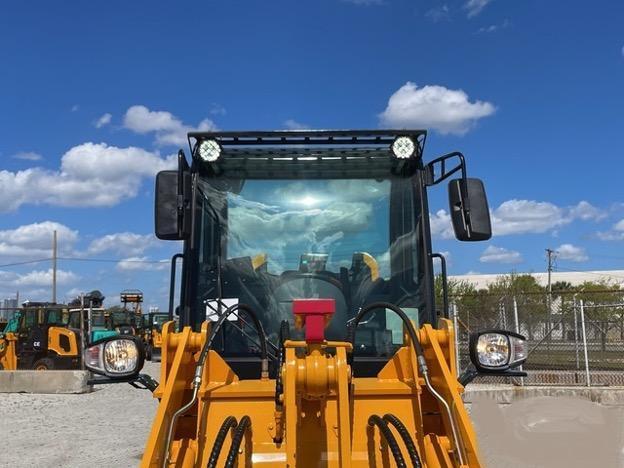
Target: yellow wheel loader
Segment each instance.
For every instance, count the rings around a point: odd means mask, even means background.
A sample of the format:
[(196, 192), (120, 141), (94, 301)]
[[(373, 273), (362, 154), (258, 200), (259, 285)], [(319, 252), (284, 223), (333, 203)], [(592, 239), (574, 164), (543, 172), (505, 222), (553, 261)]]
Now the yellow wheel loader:
[(145, 467), (478, 467), (483, 466), (474, 429), (462, 401), (463, 387), (479, 373), (525, 375), (514, 369), (527, 358), (524, 337), (504, 330), (482, 330), (471, 335), (471, 368), (458, 376), (454, 350), (455, 332), (448, 318), (448, 302), (435, 305), (433, 257), (440, 257), (445, 277), (444, 257), (432, 250), (428, 198), (428, 189), (455, 175), (448, 184), (451, 223), (459, 241), (483, 241), (491, 237), (490, 217), (483, 182), (467, 176), (463, 154), (454, 152), (424, 164), (425, 130), (377, 130), (189, 133), (192, 165), (180, 150), (177, 171), (159, 172), (156, 182), (155, 228), (158, 239), (183, 240), (185, 249), (172, 260), (172, 292), (177, 257), (183, 257), (179, 305), (180, 332), (171, 321), (163, 325), (160, 384), (139, 373), (145, 355), (138, 338), (113, 337), (87, 349), (86, 363), (102, 383), (125, 381), (152, 390), (159, 403), (140, 466)]
[(5, 370), (32, 369), (37, 370), (78, 369), (81, 361), (80, 329), (69, 328), (69, 311), (66, 305), (40, 302), (25, 302), (21, 310), (17, 312), (14, 319), (0, 336), (0, 366)]
[(142, 338), (145, 351), (145, 358), (148, 360), (159, 360), (161, 355), (162, 339), (162, 328), (163, 324), (169, 321), (169, 315), (166, 313), (151, 312), (142, 316), (143, 321), (140, 333)]

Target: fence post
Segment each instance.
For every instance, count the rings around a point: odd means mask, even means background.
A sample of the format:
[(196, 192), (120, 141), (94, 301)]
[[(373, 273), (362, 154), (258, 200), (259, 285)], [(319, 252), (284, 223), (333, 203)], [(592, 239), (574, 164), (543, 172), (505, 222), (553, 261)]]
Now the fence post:
[(455, 354), (457, 369), (458, 376), (461, 372), (461, 365), (459, 349), (459, 335), (460, 331), (458, 325), (458, 317), (457, 306), (454, 301), (452, 305), (453, 315), (453, 324), (455, 332), (454, 337), (455, 335)]
[[(520, 334), (519, 320), (518, 315), (518, 310), (516, 298), (517, 297), (513, 296), (513, 308), (514, 314), (515, 332), (519, 334)], [(524, 377), (520, 377), (520, 385), (524, 387)], [(523, 365), (519, 366), (518, 370), (522, 371), (523, 369)]]
[(580, 306), (581, 324), (583, 341), (586, 376), (586, 382), (588, 387), (591, 386), (590, 377), (588, 355), (587, 341), (585, 324), (584, 305), (583, 300), (580, 300)]
[(576, 298), (574, 298), (573, 306), (574, 318), (574, 333), (575, 347), (576, 369), (579, 370), (580, 368), (579, 354), (578, 343), (578, 330), (577, 303)]

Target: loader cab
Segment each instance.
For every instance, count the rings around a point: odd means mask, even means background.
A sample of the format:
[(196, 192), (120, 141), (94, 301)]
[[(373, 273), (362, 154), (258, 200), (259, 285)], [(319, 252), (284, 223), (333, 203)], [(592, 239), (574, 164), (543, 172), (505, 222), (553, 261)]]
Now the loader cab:
[[(439, 166), (425, 165), (422, 158), (426, 132), (405, 131), (190, 133), (192, 164), (180, 153), (178, 170), (159, 173), (156, 190), (156, 234), (160, 239), (184, 239), (180, 324), (197, 330), (204, 320), (216, 320), (227, 306), (243, 302), (258, 312), (269, 341), (277, 342), (281, 320), (289, 321), (293, 330), (292, 301), (303, 298), (323, 298), (335, 300), (336, 312), (325, 330), (328, 340), (344, 340), (349, 322), (368, 303), (383, 301), (400, 306), (417, 325), (437, 323), (433, 290), (433, 271), (427, 188), (461, 170), (462, 177), (457, 191), (450, 194), (454, 227), (463, 241), (489, 238), (489, 214), (483, 223), (483, 204), (474, 196), (472, 212), (477, 214), (472, 221), (463, 203), (478, 187), (466, 177), (463, 156), (456, 152), (434, 161)], [(374, 376), (403, 343), (402, 325), (390, 311), (379, 309), (359, 326), (355, 372)], [(239, 376), (256, 375), (258, 345), (248, 338), (254, 331), (234, 314), (227, 319), (239, 326), (223, 327), (213, 346)], [(451, 158), (459, 161), (451, 167)]]
[[(99, 307), (98, 308), (84, 309), (71, 309), (70, 312), (69, 326), (74, 329), (81, 330), (83, 326), (87, 334), (87, 340), (89, 344), (104, 338), (120, 334), (114, 330), (110, 316), (106, 309)], [(80, 317), (81, 310), (84, 318), (82, 324)]]
[(122, 335), (136, 335), (138, 330), (141, 326), (141, 319), (133, 311), (127, 310), (121, 310), (119, 311), (114, 311), (110, 312), (111, 329)]

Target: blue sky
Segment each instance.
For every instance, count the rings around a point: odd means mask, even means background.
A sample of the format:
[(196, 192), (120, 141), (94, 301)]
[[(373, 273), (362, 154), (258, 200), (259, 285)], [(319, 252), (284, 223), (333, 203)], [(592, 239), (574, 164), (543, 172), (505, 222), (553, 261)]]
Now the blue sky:
[[(111, 260), (107, 262), (61, 261), (59, 297), (98, 287), (113, 299), (124, 286), (144, 289), (148, 304), (166, 305), (168, 274), (164, 260), (180, 247), (152, 239), (152, 187), (154, 172), (169, 165), (187, 128), (266, 129), (293, 127), (334, 128), (429, 127), (427, 159), (458, 148), (469, 160), (469, 174), (485, 180), (494, 219), (495, 237), (487, 243), (461, 244), (449, 237), (444, 187), (435, 188), (430, 196), (436, 247), (450, 254), (451, 274), (544, 270), (546, 247), (559, 250), (557, 265), (560, 270), (624, 269), (624, 202), (621, 189), (624, 118), (624, 4), (614, 1), (560, 2), (497, 0), (375, 0), (208, 2), (12, 2), (5, 5), (0, 20), (0, 265), (49, 257), (49, 231), (59, 230), (62, 256)], [(46, 298), (49, 294), (49, 262), (0, 268), (0, 294), (4, 297), (19, 289), (23, 297)]]

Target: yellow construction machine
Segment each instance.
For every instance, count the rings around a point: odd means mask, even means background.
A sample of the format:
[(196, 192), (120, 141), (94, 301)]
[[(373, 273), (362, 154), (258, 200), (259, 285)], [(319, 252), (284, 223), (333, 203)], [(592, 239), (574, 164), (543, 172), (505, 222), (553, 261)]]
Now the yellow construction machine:
[[(458, 376), (454, 348), (455, 332), (448, 316), (446, 285), (443, 304), (435, 304), (433, 258), (439, 257), (446, 277), (444, 257), (432, 250), (427, 189), (455, 175), (448, 185), (450, 220), (459, 241), (483, 241), (491, 237), (490, 215), (482, 181), (467, 177), (463, 154), (454, 151), (425, 164), (422, 158), (426, 132), (421, 130), (309, 131), (189, 133), (192, 158), (191, 167), (180, 150), (178, 170), (159, 172), (156, 182), (155, 227), (159, 239), (184, 241), (179, 306), (180, 332), (170, 320), (162, 327), (162, 357), (159, 384), (139, 373), (145, 355), (139, 340), (133, 337), (110, 337), (87, 349), (86, 362), (102, 382), (126, 381), (152, 389), (159, 404), (141, 462), (141, 467), (473, 467), (483, 466), (474, 430), (461, 398), (464, 386), (478, 374), (525, 375), (514, 369), (527, 358), (524, 337), (504, 330), (475, 330), (470, 341), (472, 367)], [(176, 275), (173, 258), (171, 292)]]
[(150, 312), (148, 314), (144, 314), (142, 318), (142, 324), (140, 332), (143, 342), (145, 353), (145, 359), (150, 360), (160, 360), (162, 341), (162, 327), (170, 318), (168, 313)]
[(0, 335), (0, 369), (9, 370), (31, 370), (79, 369), (81, 356), (80, 330), (69, 327), (69, 310), (67, 305), (43, 302), (30, 302), (26, 301)]

